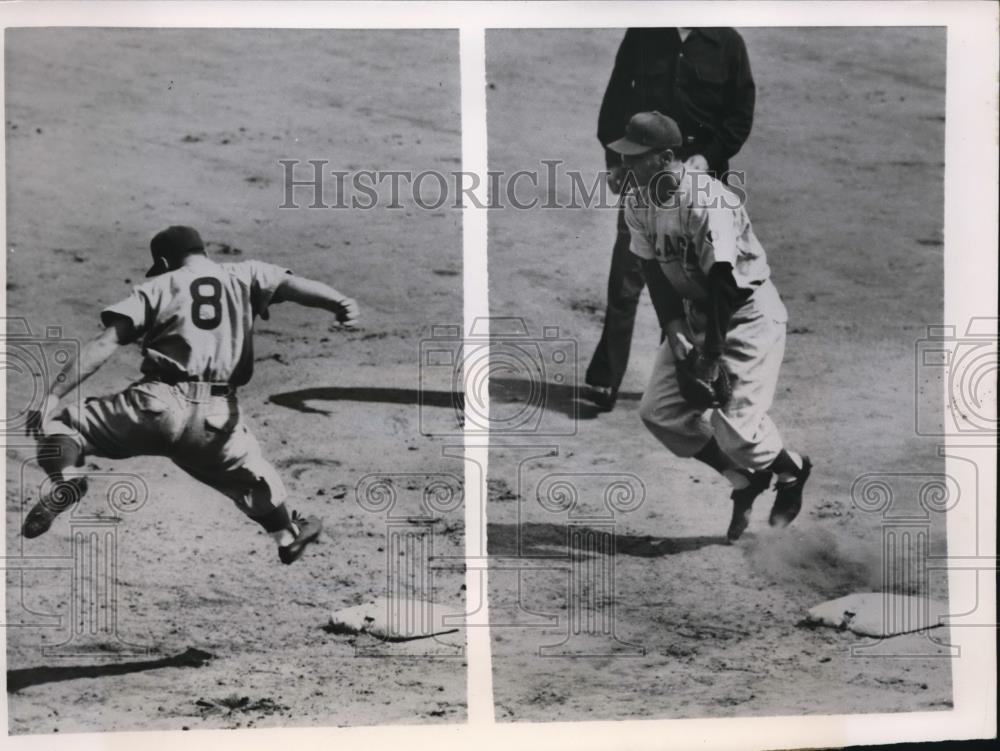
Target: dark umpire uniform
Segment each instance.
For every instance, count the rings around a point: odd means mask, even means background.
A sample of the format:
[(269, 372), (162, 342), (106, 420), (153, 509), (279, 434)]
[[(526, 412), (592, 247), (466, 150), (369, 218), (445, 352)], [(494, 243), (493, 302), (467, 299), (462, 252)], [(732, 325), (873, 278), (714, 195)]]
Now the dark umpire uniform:
[[(629, 28), (620, 46), (599, 114), (598, 138), (605, 147), (605, 160), (609, 171), (621, 166), (621, 156), (605, 146), (623, 136), (627, 122), (635, 113), (656, 110), (674, 119), (686, 136), (682, 156), (703, 155), (713, 176), (725, 180), (730, 158), (739, 151), (751, 131), (755, 100), (755, 87), (744, 42), (739, 34), (732, 28), (693, 28), (683, 42), (677, 28)], [(640, 259), (629, 251), (630, 235), (624, 220), (624, 209), (619, 210), (608, 288), (608, 301), (602, 334), (585, 376), (592, 398), (607, 409), (612, 408), (627, 367), (636, 312), (644, 281)], [(665, 322), (661, 309), (656, 311), (662, 327)]]

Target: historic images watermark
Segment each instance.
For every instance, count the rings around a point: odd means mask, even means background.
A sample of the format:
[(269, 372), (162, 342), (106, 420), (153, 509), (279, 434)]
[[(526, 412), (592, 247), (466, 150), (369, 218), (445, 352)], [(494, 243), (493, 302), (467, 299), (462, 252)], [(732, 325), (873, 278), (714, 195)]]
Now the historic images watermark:
[(620, 634), (617, 556), (622, 527), (646, 500), (646, 487), (638, 476), (625, 472), (561, 472), (548, 469), (560, 454), (557, 446), (505, 446), (518, 459), (515, 484), (516, 516), (512, 523), (492, 525), (497, 539), (490, 551), (491, 588), (510, 595), (493, 601), (490, 612), (490, 628), (499, 631), (526, 629), (538, 633), (538, 657), (634, 657), (646, 654), (644, 645), (632, 643)]
[[(37, 420), (53, 383), (64, 376), (67, 364), (78, 363), (81, 342), (64, 336), (60, 326), (33, 327), (26, 318), (3, 319), (2, 364), (6, 379), (7, 410), (0, 425), (0, 437), (7, 455), (9, 477), (16, 478), (17, 513), (9, 516), (19, 530), (30, 507), (41, 499), (65, 512), (71, 530), (66, 550), (56, 555), (28, 554), (23, 540), (0, 561), (0, 567), (8, 572), (9, 610), (3, 627), (51, 630), (61, 635), (62, 641), (50, 640), (41, 652), (48, 657), (114, 657), (149, 654), (149, 647), (129, 642), (122, 629), (118, 593), (119, 539), (118, 530), (122, 515), (141, 509), (150, 495), (144, 478), (130, 472), (86, 471), (93, 498), (103, 494), (104, 508), (98, 503), (79, 504), (82, 486), (72, 481), (55, 483), (40, 469), (38, 444), (26, 436), (33, 420)], [(31, 584), (41, 577), (61, 579), (64, 583), (68, 615), (38, 611)], [(66, 408), (79, 408), (81, 396), (78, 388), (62, 401)], [(60, 451), (58, 447), (48, 446), (41, 451)]]
[[(997, 389), (1000, 360), (998, 356), (997, 318), (977, 317), (969, 321), (962, 336), (958, 334), (959, 327), (952, 325), (929, 326), (925, 337), (915, 344), (915, 429), (919, 435), (962, 438), (983, 437), (995, 439), (997, 430)], [(943, 401), (944, 406), (943, 416), (940, 410)]]
[[(958, 657), (959, 648), (947, 642), (937, 626), (956, 628), (996, 628), (996, 615), (984, 609), (980, 594), (989, 577), (995, 581), (997, 557), (988, 554), (995, 531), (983, 522), (983, 510), (995, 504), (995, 490), (986, 487), (984, 467), (995, 462), (997, 446), (997, 379), (998, 373), (997, 318), (976, 317), (963, 328), (953, 325), (929, 325), (925, 336), (915, 342), (914, 429), (918, 435), (950, 440), (937, 448), (939, 456), (948, 460), (948, 472), (869, 472), (858, 477), (851, 489), (853, 505), (860, 511), (878, 516), (881, 534), (882, 628), (889, 633), (918, 632), (922, 638), (909, 640), (885, 639), (852, 647), (852, 655), (866, 657)], [(947, 574), (969, 578), (972, 600), (958, 602), (958, 595), (949, 589), (947, 605), (934, 601), (934, 588), (943, 591)], [(972, 522), (945, 538), (945, 513), (956, 513)]]
[[(544, 326), (536, 330), (520, 317), (478, 318), (471, 324), (469, 336), (463, 336), (461, 326), (456, 324), (431, 326), (430, 336), (420, 341), (420, 425), (422, 434), (435, 436), (471, 434), (486, 436), (546, 436), (571, 435), (576, 432), (577, 358), (578, 346), (575, 340), (562, 336), (557, 326)], [(452, 394), (453, 419), (445, 419), (440, 408), (440, 393)]]
[[(380, 548), (385, 554), (384, 595), (355, 627), (358, 634), (366, 633), (375, 638), (355, 643), (355, 655), (369, 657), (464, 657), (464, 611), (442, 605), (442, 589), (439, 581), (443, 575), (464, 576), (465, 560), (461, 522), (447, 520), (462, 508), (465, 499), (464, 482), (459, 475), (445, 472), (425, 473), (397, 473), (370, 473), (359, 480), (355, 488), (355, 502), (365, 512), (379, 517), (384, 525), (384, 541)], [(445, 456), (461, 455), (459, 446), (444, 449)]]
[[(32, 417), (42, 409), (51, 385), (68, 363), (77, 362), (81, 344), (79, 340), (65, 337), (60, 326), (43, 326), (34, 331), (26, 318), (2, 318), (0, 367), (4, 372), (7, 386), (6, 393), (7, 404), (5, 413), (0, 419), (0, 437), (24, 438)], [(76, 390), (64, 403), (79, 406), (80, 392)]]
[[(43, 656), (59, 658), (95, 657), (114, 658), (149, 655), (152, 647), (130, 641), (119, 598), (120, 550), (119, 529), (123, 516), (139, 510), (149, 498), (149, 489), (143, 477), (129, 472), (87, 471), (90, 489), (87, 503), (82, 505), (72, 483), (55, 484), (43, 476), (34, 459), (23, 459), (16, 467), (21, 514), (15, 520), (20, 525), (30, 504), (38, 498), (47, 497), (66, 509), (63, 517), (68, 518), (69, 540), (64, 551), (54, 555), (28, 554), (22, 539), (19, 548), (0, 559), (0, 568), (8, 572), (8, 611), (3, 626), (9, 628), (27, 628), (54, 632), (41, 651)], [(63, 600), (68, 606), (68, 614), (39, 612), (34, 584), (46, 578), (62, 582), (65, 587)], [(8, 443), (4, 444), (8, 454), (31, 454), (35, 445)]]
[[(282, 171), (282, 198), (278, 209), (333, 209), (370, 210), (378, 208), (400, 210), (413, 208), (430, 211), (473, 208), (529, 210), (538, 209), (618, 209), (625, 194), (633, 194), (644, 207), (652, 195), (661, 195), (656, 186), (671, 180), (667, 172), (653, 178), (648, 190), (639, 190), (633, 174), (626, 173), (620, 194), (612, 193), (605, 173), (568, 168), (561, 160), (541, 160), (536, 167), (509, 172), (489, 170), (484, 175), (469, 171), (407, 170), (342, 170), (333, 168), (327, 159), (281, 159), (278, 163)], [(714, 180), (708, 173), (691, 171), (692, 187), (689, 195), (669, 194), (658, 204), (668, 208), (690, 200), (702, 208), (738, 208), (746, 203), (746, 174), (741, 171), (730, 171), (720, 176), (726, 184), (726, 190), (713, 189)], [(481, 201), (476, 192), (485, 185), (488, 195), (487, 202)]]

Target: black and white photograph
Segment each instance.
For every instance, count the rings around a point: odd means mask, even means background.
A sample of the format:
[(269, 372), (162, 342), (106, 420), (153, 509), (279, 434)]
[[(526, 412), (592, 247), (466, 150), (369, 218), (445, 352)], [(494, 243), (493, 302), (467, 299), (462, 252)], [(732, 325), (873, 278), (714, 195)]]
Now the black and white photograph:
[(643, 28), (488, 30), (486, 42), (490, 171), (523, 174), (490, 208), (490, 306), (494, 324), (488, 540), (493, 570), (490, 589), (495, 704), (498, 722), (940, 711), (952, 708), (950, 631), (937, 618), (949, 611), (946, 573), (927, 564), (948, 554), (944, 512), (960, 495), (937, 450), (942, 419), (940, 371), (914, 372), (915, 351), (941, 348), (922, 338), (944, 315), (945, 28)]
[(447, 390), (418, 399), (418, 352), (435, 325), (462, 322), (460, 212), (422, 210), (402, 194), (396, 204), (383, 172), (452, 171), (460, 161), (458, 39), (456, 31), (204, 29), (14, 28), (5, 35), (6, 211), (6, 604), (8, 733), (35, 735), (100, 731), (446, 723), (465, 720), (465, 639), (457, 615), (464, 612), (463, 461), (444, 449), (450, 440), (421, 433), (421, 414), (460, 427)]
[(996, 738), (996, 525), (1000, 8), (989, 1), (817, 2), (333, 0), (54, 2), (0, 2), (2, 320), (0, 374), (3, 504), (0, 728), (3, 749), (234, 748), (602, 751), (839, 748)]

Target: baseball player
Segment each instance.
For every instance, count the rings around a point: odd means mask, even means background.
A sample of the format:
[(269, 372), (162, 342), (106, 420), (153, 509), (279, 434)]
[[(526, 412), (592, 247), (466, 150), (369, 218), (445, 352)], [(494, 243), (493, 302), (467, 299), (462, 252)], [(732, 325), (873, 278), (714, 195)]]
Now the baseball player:
[[(681, 127), (685, 140), (685, 154), (692, 169), (706, 171), (726, 182), (730, 158), (737, 154), (752, 130), (756, 91), (746, 46), (740, 34), (733, 28), (673, 28), (639, 27), (627, 29), (618, 50), (598, 116), (597, 135), (604, 152), (610, 190), (620, 195), (626, 177), (621, 155), (605, 146), (621, 136), (630, 118), (638, 112), (657, 110), (673, 118)], [(628, 364), (635, 319), (644, 282), (641, 261), (629, 251), (630, 236), (622, 207), (619, 211), (607, 289), (607, 303), (601, 336), (586, 371), (584, 395), (605, 410), (613, 410)], [(654, 298), (654, 309), (663, 329), (663, 314)]]
[[(27, 514), (21, 533), (29, 539), (47, 532), (56, 517), (79, 500), (87, 490), (86, 476), (72, 474), (88, 455), (119, 459), (143, 455), (166, 456), (190, 475), (232, 499), (242, 512), (262, 526), (277, 543), (279, 558), (285, 565), (296, 561), (321, 532), (321, 520), (288, 512), (282, 481), (243, 420), (237, 401), (237, 388), (249, 382), (253, 368), (252, 330), (256, 316), (266, 318), (271, 305), (288, 301), (333, 312), (342, 325), (354, 327), (359, 319), (356, 302), (323, 283), (294, 276), (285, 268), (257, 261), (218, 265), (207, 257), (200, 235), (191, 227), (173, 226), (157, 234), (150, 243), (153, 264), (146, 276), (152, 279), (134, 288), (130, 296), (100, 312), (104, 331), (81, 349), (78, 361), (70, 362), (51, 386), (42, 410), (29, 422), (29, 432), (38, 440), (38, 461), (53, 485)], [(88, 399), (80, 409), (59, 408), (59, 400), (100, 368), (122, 344), (142, 341), (142, 378), (118, 394)]]
[(788, 450), (769, 415), (784, 350), (787, 312), (771, 279), (765, 251), (754, 235), (746, 210), (736, 194), (706, 172), (694, 172), (685, 166), (682, 133), (674, 120), (656, 111), (639, 113), (630, 119), (624, 137), (612, 143), (638, 187), (626, 198), (625, 217), (631, 236), (630, 250), (642, 260), (650, 291), (668, 312), (665, 333), (639, 412), (646, 427), (676, 456), (696, 458), (712, 467), (732, 483), (733, 516), (726, 536), (733, 542), (747, 529), (752, 503), (776, 479), (776, 497), (770, 516), (771, 526), (787, 526), (801, 510), (803, 489), (812, 469), (810, 459)]

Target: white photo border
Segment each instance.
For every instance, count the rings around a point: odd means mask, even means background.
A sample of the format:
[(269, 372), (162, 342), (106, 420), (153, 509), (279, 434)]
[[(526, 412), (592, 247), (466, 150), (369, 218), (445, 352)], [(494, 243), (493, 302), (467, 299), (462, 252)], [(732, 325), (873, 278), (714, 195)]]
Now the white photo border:
[[(435, 2), (46, 2), (0, 5), (0, 20), (6, 28), (48, 26), (236, 28), (334, 28), (459, 29), (461, 50), (463, 170), (486, 170), (485, 73), (485, 31), (502, 28), (580, 28), (672, 25), (677, 26), (947, 26), (947, 94), (945, 190), (945, 320), (959, 326), (975, 317), (997, 318), (997, 135), (998, 5), (988, 2), (539, 2), (535, 3)], [(328, 748), (335, 743), (348, 748), (397, 748), (401, 744), (442, 749), (568, 748), (573, 749), (701, 748), (794, 748), (986, 737), (996, 736), (996, 645), (994, 628), (952, 628), (951, 639), (963, 651), (953, 664), (953, 710), (894, 714), (533, 724), (494, 723), (488, 629), (471, 629), (469, 659), (469, 722), (463, 725), (395, 727), (119, 733), (6, 737), (3, 746), (13, 749), (157, 749), (174, 747), (268, 749), (279, 743), (299, 749)], [(488, 315), (485, 209), (467, 208), (464, 212), (465, 323)], [(470, 486), (466, 509), (467, 550), (472, 557), (485, 550), (484, 486), (475, 494)], [(966, 602), (976, 595), (984, 613), (995, 613), (995, 577), (979, 577), (979, 592), (970, 592), (970, 577), (948, 576), (952, 600)], [(980, 468), (979, 524), (996, 533), (996, 466)], [(949, 513), (948, 540), (965, 539), (976, 519)], [(484, 603), (485, 572), (469, 573), (469, 601)], [(980, 534), (982, 557), (995, 556), (995, 534)], [(486, 446), (469, 443), (466, 449), (485, 466)], [(7, 733), (6, 692), (0, 700), (0, 722)], [(961, 441), (949, 442), (949, 455), (962, 455)], [(470, 617), (488, 624), (485, 608)], [(0, 631), (0, 648), (6, 660), (6, 635)], [(6, 184), (0, 190), (0, 205), (6, 206)]]

